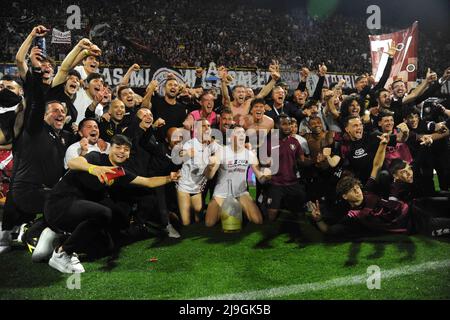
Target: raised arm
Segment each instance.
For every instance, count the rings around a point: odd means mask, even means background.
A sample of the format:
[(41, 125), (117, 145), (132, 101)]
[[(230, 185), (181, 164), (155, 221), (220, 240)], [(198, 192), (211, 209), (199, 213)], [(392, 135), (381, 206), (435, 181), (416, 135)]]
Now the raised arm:
[(324, 63), (318, 66), (319, 73), (318, 71), (319, 77), (319, 79), (315, 89), (312, 97), (310, 98), (313, 100), (317, 100), (317, 101), (321, 99), (321, 95), (324, 82), (326, 73), (327, 73), (327, 68)]
[(229, 74), (228, 76), (227, 71), (224, 66), (220, 66), (218, 69), (219, 77), (221, 81), (222, 101), (223, 106), (228, 107), (232, 106), (231, 105), (231, 99), (229, 95), (228, 89), (228, 85), (233, 79)]
[(402, 104), (405, 105), (413, 102), (422, 95), (424, 94), (431, 84), (433, 82), (437, 80), (437, 75), (436, 73), (431, 71), (429, 67), (426, 76), (426, 80), (424, 81), (420, 84), (408, 95), (402, 100)]
[(381, 140), (380, 141), (378, 148), (373, 161), (373, 165), (371, 174), (371, 178), (375, 179), (379, 171), (383, 165), (385, 158), (386, 147), (388, 143), (390, 138), (389, 134), (385, 133), (381, 134), (383, 135), (377, 137)]
[(388, 58), (385, 68), (381, 77), (377, 84), (374, 86), (373, 91), (376, 91), (384, 87), (386, 83), (389, 78), (392, 67), (393, 57), (394, 57), (396, 52), (397, 52), (396, 47), (397, 44), (393, 41), (392, 41), (387, 53), (389, 57)]
[[(273, 63), (269, 66), (269, 70), (271, 74), (271, 81), (264, 86), (259, 93), (255, 98), (265, 98), (271, 92), (277, 81), (281, 79), (281, 77), (279, 69), (279, 65), (278, 61), (273, 61)], [(248, 99), (249, 103), (251, 103), (249, 100), (251, 99)]]
[(48, 30), (45, 26), (40, 25), (34, 28), (24, 41), (18, 51), (15, 60), (21, 79), (25, 80), (28, 71), (28, 67), (26, 61), (26, 56), (30, 48), (35, 37), (39, 36), (40, 37), (45, 36)]
[(300, 72), (300, 79), (299, 83), (297, 87), (297, 90), (301, 90), (302, 92), (306, 90), (306, 82), (310, 72), (308, 68), (304, 67), (303, 67)]
[(132, 74), (135, 72), (137, 72), (140, 70), (140, 66), (137, 64), (133, 64), (128, 70), (122, 79), (122, 80), (120, 83), (120, 85), (128, 85)]
[(42, 73), (33, 71), (29, 84), (32, 93), (31, 97), (28, 97), (26, 101), (27, 105), (24, 116), (25, 129), (30, 135), (34, 135), (40, 131), (43, 127), (44, 123), (45, 107), (45, 102), (44, 93), (42, 85)]
[(157, 90), (159, 85), (158, 81), (156, 80), (152, 80), (149, 84), (146, 89), (146, 93), (144, 97), (142, 99), (141, 107), (151, 109), (152, 107), (151, 99)]
[(71, 70), (73, 65), (80, 53), (82, 58), (89, 55), (89, 49), (91, 48), (92, 44), (89, 39), (83, 38), (85, 39), (80, 40), (78, 44), (73, 48), (63, 61), (59, 69), (52, 82), (52, 88), (64, 82), (65, 81), (69, 71)]

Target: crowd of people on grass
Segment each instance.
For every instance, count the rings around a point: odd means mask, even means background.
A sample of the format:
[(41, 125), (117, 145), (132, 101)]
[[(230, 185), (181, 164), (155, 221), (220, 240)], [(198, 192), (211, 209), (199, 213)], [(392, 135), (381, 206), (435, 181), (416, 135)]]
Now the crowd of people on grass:
[[(442, 97), (441, 88), (450, 78), (450, 67), (438, 76), (432, 64), (417, 88), (407, 88), (403, 79), (396, 79), (386, 87), (396, 49), (394, 43), (385, 54), (388, 62), (378, 83), (365, 73), (356, 79), (354, 90), (344, 89), (344, 80), (325, 86), (324, 80), (328, 70), (326, 63), (319, 65), (317, 72), (319, 79), (313, 93), (306, 90), (306, 80), (311, 70), (303, 66), (297, 88), (291, 93), (283, 83), (280, 73), (280, 62), (275, 59), (269, 64), (270, 78), (259, 92), (243, 86), (228, 87), (233, 80), (225, 65), (219, 66), (220, 92), (201, 88), (202, 71), (197, 72), (198, 83), (191, 88), (182, 83), (170, 72), (162, 82), (151, 81), (142, 95), (137, 95), (129, 85), (129, 78), (141, 67), (136, 63), (132, 64), (119, 86), (110, 88), (97, 71), (104, 54), (102, 46), (84, 37), (72, 48), (56, 73), (53, 61), (37, 46), (33, 46), (34, 40), (48, 34), (47, 26), (35, 26), (22, 43), (15, 56), (19, 75), (5, 75), (0, 81), (0, 141), (2, 156), (2, 168), (11, 167), (5, 192), (0, 239), (0, 253), (8, 252), (13, 241), (25, 244), (30, 250), (34, 262), (48, 261), (51, 267), (66, 273), (85, 271), (78, 254), (82, 253), (94, 257), (109, 255), (126, 243), (148, 237), (151, 227), (170, 238), (183, 238), (183, 229), (195, 222), (213, 228), (220, 220), (222, 206), (230, 191), (242, 207), (245, 221), (256, 224), (271, 223), (277, 219), (282, 208), (303, 215), (327, 237), (341, 239), (387, 233), (423, 234), (432, 237), (450, 235), (449, 164), (450, 111), (448, 98)], [(248, 192), (247, 177), (249, 169), (256, 176), (256, 200)], [(165, 88), (160, 96), (158, 87)], [(435, 186), (435, 172), (439, 189)]]

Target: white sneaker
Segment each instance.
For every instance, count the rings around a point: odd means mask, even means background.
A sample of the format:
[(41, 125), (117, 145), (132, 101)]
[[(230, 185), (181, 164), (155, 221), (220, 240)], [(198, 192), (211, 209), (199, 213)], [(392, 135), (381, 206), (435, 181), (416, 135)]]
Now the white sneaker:
[[(7, 252), (11, 250), (11, 243), (12, 241), (11, 232), (7, 230), (3, 231), (0, 231), (0, 254), (6, 253)], [(1, 228), (1, 224), (0, 226)]]
[(58, 253), (54, 250), (51, 259), (50, 257), (49, 264), (50, 266), (63, 273), (81, 273), (86, 272), (84, 268), (81, 264), (76, 254), (69, 255), (65, 252)]
[(73, 253), (71, 257), (71, 259), (72, 267), (76, 270), (75, 273), (84, 273), (85, 271), (85, 270), (79, 259), (78, 255), (75, 253)]
[(20, 226), (17, 240), (18, 243), (23, 243), (23, 240), (22, 239), (25, 233), (28, 229), (29, 225), (26, 223), (25, 223)]
[(180, 238), (181, 236), (177, 230), (169, 223), (166, 227), (166, 232), (167, 232), (169, 237), (172, 238)]
[(53, 248), (53, 242), (54, 240), (57, 236), (57, 234), (47, 227), (42, 231), (35, 249), (32, 254), (32, 261), (35, 262), (41, 262), (49, 259), (52, 254)]

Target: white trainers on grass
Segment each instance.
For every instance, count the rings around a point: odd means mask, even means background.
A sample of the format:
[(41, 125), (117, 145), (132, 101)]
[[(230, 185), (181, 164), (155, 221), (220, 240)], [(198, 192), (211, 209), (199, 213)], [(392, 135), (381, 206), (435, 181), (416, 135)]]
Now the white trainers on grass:
[(41, 262), (47, 260), (51, 257), (53, 249), (53, 242), (54, 240), (57, 236), (57, 234), (47, 227), (42, 231), (35, 249), (32, 254), (32, 261), (35, 262)]
[(58, 253), (54, 250), (52, 256), (49, 261), (49, 265), (55, 269), (63, 273), (82, 273), (86, 271), (80, 262), (77, 255), (74, 253), (70, 255), (63, 251)]
[(178, 231), (169, 223), (166, 227), (166, 231), (167, 233), (170, 238), (180, 238), (180, 235)]

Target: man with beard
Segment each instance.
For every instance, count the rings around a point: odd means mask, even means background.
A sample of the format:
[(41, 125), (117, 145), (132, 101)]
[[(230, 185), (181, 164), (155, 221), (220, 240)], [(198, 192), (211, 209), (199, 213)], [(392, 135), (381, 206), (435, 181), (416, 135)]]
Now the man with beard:
[[(29, 81), (30, 74), (28, 66), (25, 58), (32, 44), (34, 39), (38, 37), (44, 37), (49, 30), (45, 27), (40, 25), (34, 28), (24, 41), (18, 51), (16, 55), (16, 64), (18, 68), (19, 74), (22, 80), (26, 83)], [(30, 55), (30, 59), (32, 63), (33, 68), (42, 73), (42, 82), (47, 90), (50, 86), (53, 78), (54, 72), (54, 62), (48, 57), (43, 55), (43, 51), (37, 47), (32, 47)]]
[(78, 116), (78, 112), (73, 103), (76, 97), (76, 95), (80, 87), (81, 76), (76, 70), (72, 69), (67, 74), (65, 81), (62, 83), (49, 89), (47, 96), (47, 100), (57, 100), (65, 103), (67, 110), (67, 117), (65, 125), (64, 130), (70, 131), (76, 134), (78, 130), (78, 127), (75, 122)]
[(343, 164), (344, 169), (351, 171), (361, 182), (365, 183), (369, 177), (376, 146), (376, 136), (368, 132), (364, 128), (360, 117), (356, 115), (352, 115), (347, 117), (344, 123), (344, 128), (349, 138), (341, 147), (341, 155), (344, 161)]
[(394, 125), (397, 125), (402, 122), (407, 109), (409, 105), (415, 102), (420, 99), (430, 87), (437, 79), (437, 75), (428, 68), (426, 79), (407, 95), (406, 92), (406, 85), (401, 78), (394, 81), (391, 86), (393, 95), (391, 98), (389, 110), (394, 112)]
[(396, 52), (396, 43), (392, 41), (388, 49), (387, 53), (388, 57), (383, 73), (381, 77), (376, 85), (372, 86), (375, 82), (375, 80), (373, 76), (367, 74), (357, 77), (355, 81), (355, 85), (356, 91), (359, 97), (359, 103), (363, 111), (368, 110), (376, 104), (376, 92), (385, 86), (390, 74), (392, 66), (393, 58)]
[(124, 103), (125, 107), (125, 111), (124, 120), (123, 119), (124, 126), (128, 126), (132, 121), (135, 117), (136, 113), (139, 109), (141, 106), (136, 99), (136, 96), (133, 90), (128, 86), (120, 86), (118, 89), (117, 94), (117, 98)]
[(299, 123), (299, 131), (302, 136), (306, 133), (311, 133), (311, 129), (309, 126), (309, 121), (311, 117), (316, 117), (320, 119), (322, 123), (322, 126), (325, 127), (325, 122), (323, 118), (323, 114), (321, 105), (320, 105), (319, 101), (315, 100), (308, 100), (305, 105), (302, 111), (302, 115), (303, 117)]
[(387, 90), (383, 88), (382, 88), (376, 92), (377, 106), (370, 108), (370, 115), (371, 119), (374, 123), (378, 123), (379, 119), (379, 116), (380, 112), (388, 113), (390, 112), (394, 113), (394, 112), (390, 110), (391, 96), (390, 92)]
[(177, 101), (177, 96), (179, 92), (179, 82), (174, 78), (168, 78), (165, 84), (164, 98), (155, 93), (151, 99), (151, 108), (153, 115), (156, 119), (160, 118), (164, 120), (164, 124), (158, 128), (156, 136), (159, 142), (163, 142), (165, 141), (167, 130), (172, 127), (182, 127), (187, 115), (187, 107)]
[(278, 172), (274, 172), (267, 190), (266, 203), (268, 210), (268, 217), (270, 221), (274, 221), (277, 217), (282, 201), (295, 198), (295, 207), (288, 208), (296, 212), (298, 212), (307, 199), (304, 185), (300, 184), (297, 175), (299, 166), (307, 166), (311, 164), (309, 160), (305, 158), (301, 147), (297, 140), (291, 136), (290, 118), (283, 114), (278, 117), (277, 126), (279, 130), (279, 146), (272, 145), (271, 149), (279, 148), (279, 165)]
[[(3, 230), (9, 230), (16, 225), (35, 219), (36, 215), (43, 212), (44, 202), (49, 192), (64, 173), (64, 155), (67, 148), (72, 142), (72, 135), (62, 130), (66, 119), (67, 110), (61, 102), (55, 101), (44, 102), (44, 94), (40, 84), (42, 83), (42, 74), (33, 72), (31, 86), (33, 90), (33, 100), (25, 124), (24, 131), (15, 144), (16, 151), (14, 155), (15, 159), (14, 174), (11, 191), (6, 201), (3, 223)], [(45, 222), (41, 218), (28, 229), (25, 239), (29, 245), (29, 249), (32, 251), (41, 232), (45, 227)]]
[(109, 116), (109, 121), (102, 117), (100, 121), (99, 130), (100, 128), (100, 138), (108, 142), (109, 142), (113, 136), (117, 134), (121, 134), (126, 127), (124, 123), (123, 124), (123, 120), (125, 113), (125, 105), (120, 99), (116, 99), (111, 102), (108, 112)]
[(66, 152), (64, 160), (64, 165), (67, 170), (68, 168), (67, 164), (70, 160), (79, 156), (83, 156), (92, 151), (109, 154), (110, 143), (106, 142), (99, 138), (100, 134), (98, 123), (96, 119), (92, 118), (86, 118), (81, 121), (79, 125), (79, 129), (78, 133), (81, 139), (79, 142), (76, 142), (69, 146)]
[(224, 107), (221, 111), (219, 119), (218, 128), (222, 134), (222, 138), (214, 137), (217, 142), (223, 145), (225, 145), (229, 144), (229, 141), (228, 141), (226, 136), (227, 130), (231, 128), (231, 127), (234, 123), (233, 116), (233, 114), (230, 108)]

